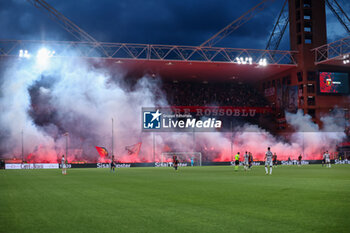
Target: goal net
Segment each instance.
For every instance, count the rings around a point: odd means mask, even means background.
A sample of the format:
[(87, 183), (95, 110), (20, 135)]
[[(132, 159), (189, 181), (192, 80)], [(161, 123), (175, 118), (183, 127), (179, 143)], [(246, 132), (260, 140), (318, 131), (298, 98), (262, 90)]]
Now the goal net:
[(195, 167), (196, 166), (202, 166), (202, 153), (200, 152), (162, 152), (161, 155), (161, 163), (167, 162), (167, 161), (171, 160), (172, 163), (173, 156), (177, 156), (177, 157), (180, 161), (181, 162), (191, 162), (191, 159), (193, 159)]

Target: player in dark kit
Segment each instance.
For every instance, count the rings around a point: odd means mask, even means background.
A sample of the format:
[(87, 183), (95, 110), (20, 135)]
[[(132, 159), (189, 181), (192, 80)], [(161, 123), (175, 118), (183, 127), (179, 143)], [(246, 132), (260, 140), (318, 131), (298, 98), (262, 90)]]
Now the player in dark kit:
[(177, 161), (177, 156), (175, 154), (173, 157), (173, 164), (175, 164), (176, 159)]
[(176, 172), (178, 169), (178, 164), (179, 162), (177, 158), (176, 158), (174, 162), (174, 168)]
[(298, 165), (301, 166), (302, 155), (300, 154), (298, 158)]
[(251, 169), (253, 160), (253, 157), (251, 152), (249, 152), (248, 163), (249, 161), (249, 169)]
[(110, 166), (110, 171), (113, 172), (111, 171), (115, 172), (115, 168), (116, 166), (114, 160), (114, 155), (112, 155)]
[(278, 154), (274, 153), (273, 158), (273, 166), (276, 167), (277, 165), (277, 155)]

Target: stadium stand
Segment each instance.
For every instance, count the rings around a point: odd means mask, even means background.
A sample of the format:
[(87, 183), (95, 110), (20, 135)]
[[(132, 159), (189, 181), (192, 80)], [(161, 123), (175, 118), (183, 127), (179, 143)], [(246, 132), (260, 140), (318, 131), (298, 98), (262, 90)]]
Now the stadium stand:
[(233, 82), (229, 84), (225, 83), (210, 83), (210, 85), (207, 83), (183, 82), (168, 82), (163, 84), (163, 89), (167, 95), (168, 102), (172, 105), (177, 106), (205, 106), (209, 105), (224, 106), (258, 107), (268, 107), (269, 103), (258, 90), (250, 85), (237, 82)]

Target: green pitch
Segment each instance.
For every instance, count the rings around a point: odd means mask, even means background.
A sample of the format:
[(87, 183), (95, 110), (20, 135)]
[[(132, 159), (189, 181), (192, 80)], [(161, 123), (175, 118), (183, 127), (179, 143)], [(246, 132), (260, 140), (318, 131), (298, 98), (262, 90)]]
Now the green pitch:
[(61, 170), (0, 170), (0, 232), (75, 232), (192, 232), (264, 232), (284, 232), (350, 232), (350, 165), (340, 165), (327, 168), (317, 165), (301, 166), (280, 166), (274, 169), (272, 175), (265, 175), (264, 167), (254, 167), (252, 171), (245, 172), (241, 170), (235, 173), (232, 167), (194, 167), (180, 168), (177, 173), (171, 168), (120, 168), (115, 175), (106, 169), (69, 169), (66, 176), (61, 175)]

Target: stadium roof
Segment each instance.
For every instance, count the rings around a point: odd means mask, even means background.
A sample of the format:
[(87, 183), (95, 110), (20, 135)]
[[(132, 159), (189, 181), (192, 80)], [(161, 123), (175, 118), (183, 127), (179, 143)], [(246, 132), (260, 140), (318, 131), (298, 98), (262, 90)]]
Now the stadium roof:
[(163, 80), (192, 81), (225, 82), (232, 80), (237, 80), (245, 82), (252, 82), (264, 79), (297, 67), (296, 65), (269, 65), (265, 66), (251, 65), (240, 65), (236, 63), (216, 62), (197, 62), (175, 61), (145, 60), (109, 59), (108, 62), (110, 66), (115, 67), (116, 70), (121, 70), (125, 72), (130, 76), (134, 76), (138, 77), (144, 75), (160, 76)]

